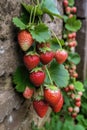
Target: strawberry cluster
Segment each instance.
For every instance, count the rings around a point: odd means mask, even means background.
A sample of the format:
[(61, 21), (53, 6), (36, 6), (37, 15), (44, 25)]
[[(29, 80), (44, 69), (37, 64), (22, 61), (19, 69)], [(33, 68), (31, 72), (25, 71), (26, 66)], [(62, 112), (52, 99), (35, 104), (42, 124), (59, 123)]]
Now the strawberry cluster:
[[(79, 113), (81, 104), (81, 97), (83, 93), (81, 92), (83, 91), (78, 90), (78, 91), (76, 90), (74, 82), (75, 82), (78, 77), (78, 73), (76, 71), (76, 64), (72, 63), (73, 62), (69, 62), (65, 64), (65, 67), (68, 71), (70, 75), (70, 79), (69, 83), (65, 89), (64, 87), (64, 90), (66, 94), (68, 97), (69, 99), (70, 97), (70, 106), (68, 105), (67, 109), (70, 115), (74, 118), (76, 118), (78, 113)], [(64, 30), (66, 30), (66, 34), (64, 34), (64, 37), (63, 35), (66, 45), (66, 49), (70, 52), (68, 53), (73, 52), (74, 54), (75, 48), (77, 46), (76, 33), (75, 31), (70, 31), (66, 29)], [(73, 18), (76, 14), (77, 12), (77, 8), (74, 6), (70, 6), (69, 0), (63, 0), (64, 10), (65, 16), (66, 14), (67, 19), (69, 19)]]
[[(36, 87), (34, 88), (29, 87), (31, 86), (26, 86), (25, 91), (24, 89), (23, 96), (27, 99), (29, 99), (34, 95), (35, 91), (36, 90), (41, 87), (42, 87), (42, 93), (41, 93), (36, 97), (35, 98), (33, 102), (33, 106), (35, 110), (40, 117), (43, 117), (46, 113), (48, 109), (49, 105), (53, 110), (55, 112), (59, 112), (61, 109), (63, 105), (63, 97), (61, 92), (60, 89), (56, 88), (58, 87), (52, 83), (54, 81), (51, 81), (51, 84), (49, 85), (45, 85), (43, 86), (45, 80), (46, 74), (45, 70), (46, 70), (49, 63), (52, 62), (53, 59), (55, 59), (58, 64), (61, 64), (65, 62), (68, 56), (68, 52), (63, 49), (58, 49), (56, 52), (52, 51), (51, 46), (50, 48), (50, 43), (36, 43), (31, 34), (27, 30), (23, 30), (18, 33), (18, 42), (20, 46), (20, 47), (24, 53), (25, 53), (23, 58), (24, 64), (28, 70), (29, 72), (29, 79), (31, 83)], [(32, 51), (28, 50), (34, 45), (34, 50)]]

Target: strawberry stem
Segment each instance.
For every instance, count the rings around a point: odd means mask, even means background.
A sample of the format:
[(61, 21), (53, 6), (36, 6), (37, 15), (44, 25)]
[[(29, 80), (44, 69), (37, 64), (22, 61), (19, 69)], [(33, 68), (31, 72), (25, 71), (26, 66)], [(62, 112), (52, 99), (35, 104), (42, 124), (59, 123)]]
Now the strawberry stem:
[(35, 17), (37, 6), (35, 6), (34, 11), (33, 19), (32, 23), (34, 23), (35, 19)]
[(32, 21), (32, 17), (34, 8), (31, 9), (31, 10), (29, 23), (33, 23), (30, 21)]
[(61, 44), (54, 31), (50, 29), (50, 30), (56, 39), (61, 49), (62, 49), (62, 45)]
[(48, 74), (49, 79), (51, 83), (51, 85), (53, 85), (53, 81), (52, 80), (49, 72), (47, 66), (45, 66), (47, 74)]
[(43, 97), (43, 89), (42, 84), (40, 88), (41, 90), (41, 94)]

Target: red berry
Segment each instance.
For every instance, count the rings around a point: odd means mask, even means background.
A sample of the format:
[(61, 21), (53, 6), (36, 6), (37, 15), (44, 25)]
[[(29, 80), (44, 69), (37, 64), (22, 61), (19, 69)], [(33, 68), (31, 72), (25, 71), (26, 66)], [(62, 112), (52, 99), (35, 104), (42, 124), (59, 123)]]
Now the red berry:
[(71, 10), (72, 9), (68, 6), (67, 8), (66, 6), (65, 12), (66, 10), (66, 14), (70, 14)]
[(68, 107), (68, 112), (71, 112), (69, 113), (73, 112), (73, 108), (72, 107)]
[(76, 7), (72, 7), (71, 10), (72, 13), (76, 13), (77, 12), (77, 8)]
[(32, 96), (34, 92), (34, 90), (32, 88), (26, 87), (23, 93), (23, 95), (26, 99), (30, 99)]
[(52, 51), (48, 51), (50, 52), (42, 53), (40, 55), (40, 61), (45, 65), (52, 61), (53, 57), (54, 57), (54, 53)]
[(55, 54), (55, 58), (58, 63), (61, 64), (65, 62), (68, 57), (68, 55), (67, 51), (63, 50), (57, 50)]
[(43, 117), (46, 115), (48, 109), (48, 105), (45, 101), (41, 100), (37, 101), (36, 99), (34, 102), (33, 100), (33, 107), (38, 115), (38, 116), (42, 118)]
[(32, 36), (28, 31), (24, 30), (20, 32), (19, 31), (18, 38), (18, 42), (20, 46), (23, 51), (27, 51), (31, 46), (32, 45), (34, 40), (33, 40)]
[(72, 33), (68, 34), (68, 39), (72, 39), (73, 37)]
[(47, 88), (44, 89), (44, 97), (47, 102), (52, 106), (56, 105), (58, 102), (61, 96), (61, 93), (59, 89), (56, 88), (58, 87), (53, 86), (53, 89)]
[(76, 106), (80, 107), (81, 105), (81, 101), (76, 101), (75, 104)]
[(73, 38), (76, 38), (76, 32), (73, 32), (72, 35)]
[(78, 76), (78, 73), (76, 72), (75, 72), (71, 75), (75, 78), (79, 77)]
[(60, 112), (61, 108), (62, 109), (64, 101), (62, 94), (61, 95), (60, 99), (56, 105), (52, 107), (52, 108), (55, 113)]
[(80, 96), (76, 96), (75, 99), (75, 101), (81, 101), (81, 97)]
[(68, 87), (64, 88), (64, 90), (65, 92), (69, 92), (70, 91), (69, 87)]
[(42, 71), (38, 71), (36, 72), (31, 72), (29, 76), (31, 82), (37, 87), (38, 87), (43, 84), (43, 83), (45, 79), (45, 73)]
[(72, 84), (70, 84), (69, 87), (70, 90), (74, 90), (74, 85)]
[(30, 70), (34, 68), (39, 64), (40, 60), (39, 56), (36, 54), (30, 55), (32, 54), (27, 55), (27, 53), (24, 57), (24, 62), (26, 67)]
[(68, 6), (68, 0), (64, 0), (63, 3), (65, 8), (66, 7)]
[(70, 13), (69, 18), (72, 18), (73, 16), (73, 14), (71, 14)]
[(78, 117), (77, 116), (77, 113), (75, 111), (74, 114), (73, 112), (71, 116), (74, 118)]

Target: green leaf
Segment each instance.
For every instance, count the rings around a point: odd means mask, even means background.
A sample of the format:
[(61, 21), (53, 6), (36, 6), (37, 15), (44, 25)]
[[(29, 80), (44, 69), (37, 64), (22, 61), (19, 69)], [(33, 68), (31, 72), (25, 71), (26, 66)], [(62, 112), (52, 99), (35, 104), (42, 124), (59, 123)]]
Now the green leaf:
[(26, 87), (26, 86), (33, 87), (35, 87), (30, 83), (29, 78), (29, 74), (27, 70), (24, 66), (19, 66), (21, 67), (18, 67), (13, 76), (13, 81), (16, 86), (17, 87), (15, 87), (18, 92), (24, 92), (24, 91)]
[(79, 64), (81, 59), (79, 55), (79, 54), (74, 52), (74, 53), (71, 52), (70, 54), (69, 52), (68, 61), (74, 63), (75, 65)]
[(46, 42), (50, 37), (50, 32), (48, 28), (45, 24), (42, 23), (38, 25), (33, 29), (35, 30), (30, 30), (31, 33), (33, 38), (38, 42)]
[(74, 126), (74, 130), (85, 130), (85, 129), (82, 125), (78, 124)]
[[(48, 69), (52, 79), (55, 83), (57, 86), (63, 88), (61, 87), (66, 87), (68, 83), (69, 79), (69, 75), (68, 71), (64, 68), (64, 65), (60, 65), (55, 61), (53, 61)], [(50, 83), (48, 75), (47, 76), (45, 82), (48, 83)]]
[(68, 0), (69, 4), (69, 6), (74, 6), (75, 2), (74, 0)]
[(79, 91), (84, 91), (83, 84), (79, 81), (75, 81), (77, 82), (74, 82), (75, 89)]
[(76, 17), (74, 15), (73, 17), (68, 19), (65, 25), (65, 28), (70, 31), (75, 31), (75, 32), (79, 30), (81, 27), (81, 21), (76, 19)]
[[(34, 14), (34, 10), (36, 8), (36, 13), (35, 13), (36, 16), (41, 16), (43, 13), (42, 10), (41, 10), (39, 5), (37, 6), (37, 5), (36, 6), (33, 6), (33, 5), (27, 5), (28, 4), (22, 3), (23, 8), (30, 14), (31, 13), (31, 9), (33, 11), (33, 14)], [(32, 9), (33, 9), (33, 10)]]
[(22, 30), (26, 29), (27, 26), (18, 18), (16, 17), (14, 18), (13, 18), (12, 22), (19, 28)]
[(83, 115), (78, 115), (77, 118), (76, 118), (79, 123), (80, 124), (86, 128), (87, 130), (87, 119), (85, 119)]
[(61, 18), (61, 16), (55, 4), (54, 0), (50, 0), (50, 3), (49, 0), (43, 0), (41, 4), (41, 9), (42, 9), (44, 13), (46, 13), (52, 17), (53, 19), (53, 15)]

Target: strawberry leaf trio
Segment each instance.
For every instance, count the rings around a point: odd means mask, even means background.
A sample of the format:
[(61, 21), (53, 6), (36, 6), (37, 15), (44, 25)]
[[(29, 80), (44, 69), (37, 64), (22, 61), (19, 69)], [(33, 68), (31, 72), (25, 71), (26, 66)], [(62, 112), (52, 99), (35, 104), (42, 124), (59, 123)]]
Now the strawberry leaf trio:
[[(71, 27), (71, 23), (73, 21), (78, 23), (79, 25), (79, 21), (77, 21), (75, 16), (64, 18), (66, 28), (64, 30), (64, 35), (63, 33), (64, 40), (62, 41), (59, 40), (53, 30), (50, 30), (46, 24), (42, 22), (42, 16), (46, 13), (50, 16), (53, 21), (54, 17), (54, 16), (59, 17), (61, 17), (58, 10), (55, 5), (54, 1), (52, 0), (50, 1), (50, 5), (52, 4), (54, 11), (50, 6), (46, 6), (49, 4), (49, 0), (45, 0), (41, 2), (37, 1), (37, 5), (35, 1), (34, 0), (31, 6), (24, 3), (22, 3), (23, 10), (24, 10), (21, 15), (20, 18), (15, 17), (14, 19), (13, 17), (13, 23), (19, 28), (18, 37), (18, 43), (23, 53), (23, 65), (19, 66), (13, 76), (13, 81), (16, 86), (14, 87), (17, 91), (22, 93), (25, 99), (31, 99), (32, 101), (33, 107), (37, 114), (41, 118), (45, 116), (47, 112), (49, 107), (51, 107), (53, 111), (53, 112), (57, 113), (58, 112), (64, 108), (70, 112), (71, 112), (73, 118), (74, 117), (75, 119), (77, 113), (79, 112), (79, 108), (81, 104), (81, 98), (83, 89), (83, 85), (79, 81), (75, 81), (78, 76), (78, 75), (76, 71), (76, 64), (78, 64), (80, 60), (80, 58), (78, 54), (74, 52), (72, 52), (72, 47), (74, 47), (77, 45), (76, 38), (76, 31), (78, 30), (75, 26), (75, 24), (72, 25), (74, 27)], [(72, 97), (72, 101), (70, 101), (68, 105), (65, 100), (66, 99), (71, 100), (69, 99), (68, 98), (69, 96)], [(68, 4), (64, 1), (64, 5), (65, 11)], [(70, 106), (69, 105), (71, 103), (77, 105), (73, 108), (74, 105)], [(71, 31), (71, 28), (74, 28), (75, 32)], [(50, 36), (53, 31), (54, 36)], [(73, 46), (70, 46), (71, 42), (73, 42)], [(78, 24), (78, 28), (80, 28), (79, 26)], [(78, 61), (75, 60), (78, 59)], [(72, 18), (75, 17), (74, 19)], [(78, 99), (79, 96), (79, 101)], [(74, 103), (73, 102), (74, 99)]]

